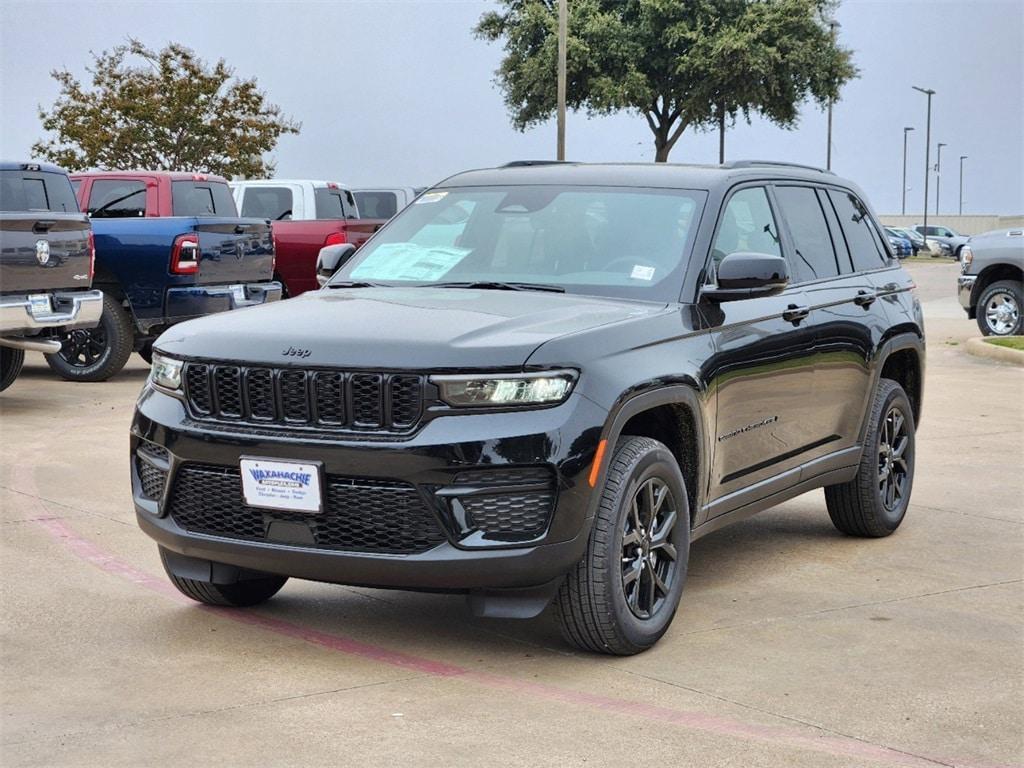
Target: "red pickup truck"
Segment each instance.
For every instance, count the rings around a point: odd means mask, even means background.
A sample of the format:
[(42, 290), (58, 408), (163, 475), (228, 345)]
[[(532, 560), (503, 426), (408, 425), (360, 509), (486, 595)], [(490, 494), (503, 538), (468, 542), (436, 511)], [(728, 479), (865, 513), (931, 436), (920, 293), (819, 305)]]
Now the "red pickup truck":
[(238, 181), (231, 183), (236, 202), (242, 216), (271, 220), (275, 244), (276, 264), (275, 279), (283, 283), (286, 296), (294, 296), (319, 287), (316, 280), (316, 262), (321, 247), (352, 242), (358, 249), (387, 219), (360, 219), (355, 199), (351, 191), (340, 184), (328, 181), (271, 179)]

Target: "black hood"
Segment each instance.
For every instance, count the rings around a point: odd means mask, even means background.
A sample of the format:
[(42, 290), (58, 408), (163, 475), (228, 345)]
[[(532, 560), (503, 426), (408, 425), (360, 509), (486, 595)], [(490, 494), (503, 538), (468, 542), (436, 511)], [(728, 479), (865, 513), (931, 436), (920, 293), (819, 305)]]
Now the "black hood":
[[(501, 368), (522, 366), (536, 348), (550, 340), (605, 325), (643, 318), (665, 311), (665, 305), (546, 292), (399, 287), (395, 288), (334, 289), (307, 293), (299, 298), (210, 316), (177, 325), (165, 332), (156, 342), (157, 349), (176, 356), (270, 364), (392, 369), (436, 369)], [(299, 350), (301, 357), (287, 354), (288, 350)]]

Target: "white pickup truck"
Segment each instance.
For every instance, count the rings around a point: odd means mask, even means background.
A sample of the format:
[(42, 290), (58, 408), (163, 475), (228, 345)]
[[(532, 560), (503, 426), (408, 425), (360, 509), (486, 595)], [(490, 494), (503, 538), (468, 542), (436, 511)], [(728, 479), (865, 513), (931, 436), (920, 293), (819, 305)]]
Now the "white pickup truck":
[(275, 245), (276, 265), (275, 278), (284, 284), (285, 296), (295, 296), (318, 287), (315, 277), (316, 261), (321, 248), (328, 245), (351, 243), (358, 247), (383, 224), (387, 217), (374, 220), (370, 217), (361, 217), (353, 192), (343, 184), (330, 181), (307, 180), (269, 179), (230, 182), (237, 206), (244, 216), (271, 220)]
[(375, 219), (389, 219), (412, 202), (425, 188), (421, 187), (396, 187), (392, 188), (362, 188), (353, 190), (360, 213), (360, 218)]

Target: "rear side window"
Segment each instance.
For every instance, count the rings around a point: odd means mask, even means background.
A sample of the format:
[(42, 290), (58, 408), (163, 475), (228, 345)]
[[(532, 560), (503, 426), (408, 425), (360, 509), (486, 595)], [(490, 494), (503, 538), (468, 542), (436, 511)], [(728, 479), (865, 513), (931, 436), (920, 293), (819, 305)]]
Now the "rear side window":
[(234, 217), (238, 215), (234, 200), (227, 184), (223, 182), (193, 181), (172, 181), (172, 208), (174, 216), (221, 216)]
[(814, 189), (809, 187), (791, 186), (779, 186), (775, 191), (780, 208), (793, 239), (795, 254), (792, 260), (793, 282), (797, 283), (839, 276), (840, 271), (834, 247), (825, 216)]
[(334, 188), (315, 188), (316, 219), (331, 219), (356, 218), (355, 208), (350, 193), (345, 190)]
[(293, 213), (293, 194), (291, 189), (287, 187), (249, 187), (244, 190), (241, 216), (269, 219), (273, 221), (291, 220)]
[(110, 218), (143, 217), (146, 211), (146, 183), (138, 180), (94, 179), (90, 189), (87, 210), (88, 215), (93, 218)]
[(370, 218), (389, 219), (397, 213), (398, 206), (397, 195), (392, 192), (360, 192), (356, 191), (355, 196), (358, 209), (361, 218)]
[(727, 255), (737, 252), (753, 252), (781, 256), (779, 242), (778, 227), (772, 212), (766, 192), (763, 187), (753, 187), (741, 190), (733, 194), (726, 206), (713, 249), (713, 257), (716, 265)]
[(78, 212), (79, 208), (69, 178), (63, 174), (37, 171), (5, 170), (0, 172), (0, 210), (29, 212), (34, 211), (48, 211), (61, 213)]
[(880, 268), (887, 263), (888, 257), (877, 231), (872, 223), (867, 209), (857, 197), (848, 191), (829, 190), (828, 194), (837, 215), (850, 255), (855, 270), (862, 271)]

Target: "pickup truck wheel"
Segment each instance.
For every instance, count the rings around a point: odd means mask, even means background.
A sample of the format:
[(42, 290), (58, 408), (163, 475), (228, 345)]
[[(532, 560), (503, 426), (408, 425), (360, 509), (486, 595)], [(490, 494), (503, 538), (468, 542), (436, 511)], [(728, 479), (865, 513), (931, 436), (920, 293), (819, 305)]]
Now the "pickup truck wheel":
[(913, 412), (907, 395), (897, 382), (881, 378), (872, 408), (861, 461), (856, 477), (848, 483), (825, 487), (826, 506), (835, 528), (849, 535), (876, 538), (888, 536), (900, 526), (908, 508), (914, 477), (915, 429)]
[(183, 577), (176, 575), (164, 556), (161, 547), (161, 559), (166, 573), (170, 580), (181, 593), (193, 600), (207, 605), (231, 607), (250, 607), (264, 602), (276, 594), (289, 579), (285, 576), (267, 575), (240, 581), (230, 584), (215, 584)]
[(565, 640), (584, 650), (619, 655), (633, 655), (653, 646), (669, 627), (679, 603), (687, 568), (689, 545), (689, 510), (684, 478), (671, 451), (663, 444), (647, 437), (621, 437), (610, 463), (586, 553), (569, 574), (560, 589), (555, 605)]
[(123, 368), (132, 352), (134, 337), (132, 322), (128, 314), (118, 301), (109, 295), (104, 293), (102, 317), (96, 328), (72, 330), (60, 337), (62, 348), (59, 352), (46, 356), (47, 364), (65, 380), (93, 382), (106, 380)]
[(985, 336), (1000, 336), (1021, 335), (1024, 330), (1024, 291), (1021, 283), (1010, 279), (993, 283), (984, 290), (979, 300), (976, 311), (976, 317), (979, 328)]
[(0, 391), (7, 389), (16, 379), (22, 369), (24, 361), (24, 351), (20, 349), (16, 349), (8, 347), (0, 347)]

